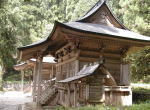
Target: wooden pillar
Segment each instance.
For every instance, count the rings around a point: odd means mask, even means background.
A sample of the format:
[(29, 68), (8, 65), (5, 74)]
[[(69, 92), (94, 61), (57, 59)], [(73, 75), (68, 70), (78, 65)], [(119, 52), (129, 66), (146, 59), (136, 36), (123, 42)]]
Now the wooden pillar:
[(52, 78), (54, 78), (54, 68), (52, 64)]
[(70, 77), (70, 63), (68, 63), (67, 73), (67, 77)]
[(111, 86), (110, 97), (110, 105), (113, 105), (113, 93), (112, 88)]
[(74, 83), (74, 107), (78, 106), (77, 105), (77, 97), (78, 99), (77, 94), (77, 85), (78, 84)]
[(86, 100), (88, 103), (89, 97), (89, 84), (86, 84)]
[(33, 94), (32, 92), (33, 98), (34, 103), (36, 100), (37, 86), (37, 73), (38, 65), (38, 61), (36, 59), (36, 63), (34, 67), (33, 80)]
[(42, 77), (41, 79), (42, 75), (42, 63), (43, 57), (39, 56), (37, 60), (38, 60), (38, 64), (37, 77), (38, 90), (37, 91), (37, 101), (36, 99), (37, 105), (41, 104), (39, 103), (40, 101), (41, 89), (41, 85)]
[(105, 89), (104, 82), (105, 84), (105, 79), (103, 77), (102, 82), (102, 95), (101, 102), (103, 102), (104, 104), (105, 100)]
[(24, 88), (23, 90), (24, 86), (24, 70), (21, 70), (21, 86), (22, 84), (21, 89), (23, 92)]
[(68, 84), (68, 89), (67, 87), (68, 91), (68, 107), (70, 107), (71, 106), (70, 97), (71, 96), (70, 91), (70, 84)]
[(54, 74), (53, 71), (53, 64), (50, 71), (50, 79), (53, 79)]
[(79, 60), (76, 60), (76, 62), (75, 73), (76, 75), (79, 71)]

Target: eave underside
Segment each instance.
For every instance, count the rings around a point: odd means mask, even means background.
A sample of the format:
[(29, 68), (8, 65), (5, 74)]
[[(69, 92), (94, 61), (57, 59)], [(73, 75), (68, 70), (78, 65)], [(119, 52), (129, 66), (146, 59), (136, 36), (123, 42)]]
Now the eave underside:
[[(20, 57), (20, 59), (25, 60), (32, 58), (35, 58), (37, 53), (38, 52), (42, 51), (46, 56), (46, 54), (50, 54), (54, 55), (55, 51), (70, 41), (66, 38), (81, 39), (90, 39), (101, 40), (101, 41), (105, 40), (109, 40), (115, 43), (116, 42), (120, 45), (125, 44), (125, 45), (130, 47), (133, 46), (139, 46), (139, 47), (143, 46), (150, 45), (150, 39), (149, 37), (140, 35), (126, 30), (111, 28), (107, 26), (97, 25), (101, 27), (95, 27), (97, 26), (96, 24), (82, 23), (75, 23), (77, 22), (69, 23), (65, 24), (56, 22), (55, 24), (56, 26), (55, 30), (52, 36), (48, 36), (50, 37), (46, 40), (42, 42), (39, 43), (41, 44), (37, 44), (30, 46), (29, 46), (26, 48), (19, 49)], [(115, 35), (115, 31), (118, 31), (118, 34)], [(129, 34), (125, 35), (126, 31)], [(129, 35), (131, 34), (135, 35), (133, 36)], [(126, 37), (128, 35), (131, 37)], [(140, 38), (136, 37), (139, 36)], [(124, 31), (123, 32), (123, 33), (120, 32)], [(85, 27), (87, 28), (84, 28)]]

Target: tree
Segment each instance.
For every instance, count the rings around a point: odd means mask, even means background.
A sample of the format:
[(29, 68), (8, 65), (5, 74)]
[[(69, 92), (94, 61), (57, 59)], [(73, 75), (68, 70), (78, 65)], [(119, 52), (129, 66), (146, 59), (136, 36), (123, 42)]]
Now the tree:
[[(147, 82), (150, 81), (149, 79), (148, 81), (148, 79), (150, 75), (150, 48), (148, 47), (147, 47), (143, 49), (139, 49), (141, 50), (133, 53), (132, 51), (129, 52), (126, 58), (127, 61), (131, 62), (132, 81), (140, 81), (145, 82), (143, 81)], [(136, 50), (135, 48), (134, 51)]]
[(145, 35), (150, 36), (150, 14), (149, 12), (150, 8), (149, 4), (150, 6), (150, 1), (148, 0), (120, 0), (120, 2), (119, 3), (121, 7), (124, 14), (123, 15), (123, 20), (125, 25), (130, 29), (141, 34)]

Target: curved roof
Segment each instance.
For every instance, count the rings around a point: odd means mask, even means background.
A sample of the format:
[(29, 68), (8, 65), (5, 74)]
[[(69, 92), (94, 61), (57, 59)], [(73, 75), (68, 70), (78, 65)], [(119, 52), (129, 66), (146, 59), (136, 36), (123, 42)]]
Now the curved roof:
[(29, 48), (35, 45), (37, 46), (47, 41), (48, 39), (47, 38), (49, 37), (45, 38), (44, 38), (39, 41), (36, 42), (25, 46), (19, 47), (18, 50), (21, 50), (29, 47)]
[(150, 37), (142, 35), (139, 34), (132, 31), (122, 29), (114, 27), (107, 26), (98, 24), (88, 23), (78, 22), (74, 22), (62, 23), (55, 21), (53, 30), (51, 34), (46, 38), (40, 41), (26, 46), (20, 47), (19, 46), (18, 50), (22, 50), (28, 48), (32, 48), (32, 47), (40, 45), (48, 41), (55, 31), (58, 25), (59, 26), (66, 28), (72, 29), (77, 31), (90, 33), (97, 34), (112, 36), (113, 37), (122, 39), (135, 40), (150, 42)]
[[(42, 48), (45, 48), (51, 44), (50, 42), (52, 41), (51, 37), (53, 36), (56, 31), (62, 31), (64, 29), (72, 30), (81, 33), (92, 34), (101, 35), (98, 37), (104, 36), (108, 38), (115, 38), (116, 40), (119, 39), (130, 40), (136, 42), (136, 41), (141, 42), (142, 45), (150, 45), (150, 37), (138, 34), (134, 32), (127, 30), (127, 28), (122, 24), (119, 21), (113, 14), (107, 5), (105, 1), (102, 2), (102, 3), (99, 1), (80, 19), (74, 22), (62, 23), (55, 21), (53, 30), (52, 31), (48, 37), (38, 42), (34, 43), (30, 45), (25, 46), (18, 48), (19, 52), (20, 52), (20, 56), (24, 55), (28, 55), (31, 54), (31, 52), (26, 52), (24, 51), (28, 51), (27, 50), (32, 48), (32, 55), (36, 52), (39, 51), (39, 46), (42, 46)], [(109, 9), (110, 12), (115, 20), (116, 23), (117, 21), (119, 25), (122, 25), (120, 26), (125, 28), (119, 28), (111, 26), (99, 24), (86, 22), (84, 21), (86, 20), (90, 17), (94, 15), (97, 11), (101, 9), (102, 6), (104, 6)], [(23, 59), (30, 59), (31, 57), (27, 57)], [(57, 30), (58, 27), (61, 27), (61, 30)], [(25, 53), (23, 54), (22, 54), (23, 52)], [(23, 58), (21, 57), (20, 57), (21, 59)]]
[[(14, 65), (14, 69), (17, 70), (21, 70), (35, 67), (33, 66), (36, 62), (36, 59), (31, 59), (26, 62)], [(43, 61), (42, 62), (44, 67), (44, 64), (46, 64), (50, 66), (50, 64), (56, 65), (54, 64), (57, 62), (54, 61), (54, 57), (43, 57)], [(32, 62), (33, 65), (31, 65)]]
[(114, 18), (119, 25), (123, 28), (129, 30), (129, 29), (124, 26), (119, 20), (112, 12), (111, 10), (107, 4), (105, 0), (102, 1), (100, 0), (86, 13), (86, 14), (78, 20), (76, 21), (79, 22), (84, 22), (85, 21), (92, 16), (98, 12), (103, 5), (105, 5), (105, 6), (109, 11), (110, 13)]
[(147, 41), (149, 42), (150, 41), (150, 37), (149, 37), (142, 35), (139, 34), (131, 31), (118, 28), (114, 27), (107, 26), (98, 24), (88, 23), (74, 22), (71, 22), (67, 23), (62, 24), (67, 28), (71, 28), (78, 31), (85, 32), (93, 33), (98, 34), (106, 35), (111, 36), (116, 38), (125, 39), (134, 40)]
[(28, 64), (25, 62), (23, 63), (22, 63), (14, 65), (14, 69), (19, 71), (25, 69), (25, 68), (29, 68)]

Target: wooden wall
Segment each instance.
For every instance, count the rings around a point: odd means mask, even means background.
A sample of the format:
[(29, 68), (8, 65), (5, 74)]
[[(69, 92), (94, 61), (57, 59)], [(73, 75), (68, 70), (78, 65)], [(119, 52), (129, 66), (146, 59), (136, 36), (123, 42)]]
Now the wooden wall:
[(91, 80), (89, 86), (89, 103), (103, 103), (104, 99), (103, 100), (104, 96), (103, 98), (104, 92), (103, 83), (103, 79), (100, 74), (99, 72), (99, 75), (94, 75), (94, 76)]
[(65, 79), (65, 78), (74, 76), (78, 71), (78, 60), (74, 60), (74, 61), (67, 62), (63, 64), (59, 65), (56, 66), (56, 74), (57, 80), (60, 80)]

